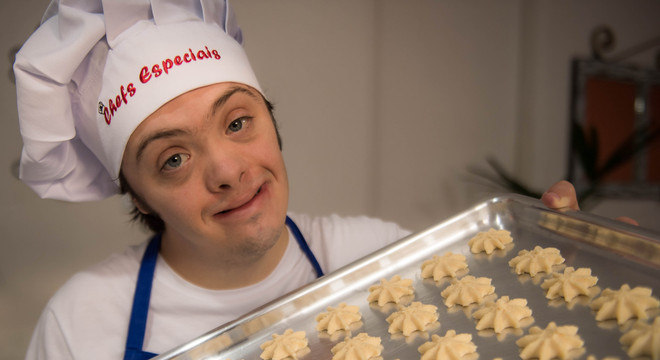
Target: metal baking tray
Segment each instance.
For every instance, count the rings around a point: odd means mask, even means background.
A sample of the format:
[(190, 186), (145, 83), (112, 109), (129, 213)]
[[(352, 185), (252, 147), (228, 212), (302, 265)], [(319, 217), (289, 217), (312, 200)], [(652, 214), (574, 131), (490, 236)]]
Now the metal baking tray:
[[(469, 316), (470, 307), (446, 307), (439, 293), (450, 283), (421, 279), (420, 263), (436, 254), (440, 255), (449, 251), (467, 256), (469, 275), (491, 277), (497, 296), (524, 297), (533, 312), (533, 326), (545, 327), (551, 320), (560, 325), (577, 325), (586, 350), (578, 358), (593, 354), (599, 358), (607, 356), (627, 357), (618, 340), (632, 321), (618, 327), (614, 321), (597, 322), (585, 299), (566, 304), (563, 300), (547, 300), (540, 284), (545, 274), (534, 277), (516, 275), (507, 263), (522, 249), (532, 249), (535, 245), (558, 248), (565, 259), (565, 266), (589, 267), (599, 279), (597, 286), (601, 289), (608, 287), (617, 289), (623, 284), (651, 287), (656, 298), (660, 289), (660, 234), (648, 230), (590, 214), (577, 212), (562, 213), (546, 209), (539, 200), (516, 195), (505, 195), (491, 199), (424, 231), (411, 235), (221, 327), (156, 358), (161, 359), (192, 360), (259, 359), (260, 345), (276, 333), (281, 334), (287, 329), (306, 332), (311, 351), (301, 359), (332, 359), (331, 348), (344, 338), (317, 332), (315, 317), (329, 306), (336, 306), (341, 302), (359, 306), (363, 324), (352, 335), (364, 332), (381, 338), (383, 359), (420, 359), (418, 348), (434, 334), (442, 336), (451, 328), (460, 333), (471, 333), (480, 359), (499, 357), (509, 359), (518, 358), (519, 348), (515, 343), (529, 328), (499, 336), (475, 329), (476, 321)], [(388, 334), (386, 318), (395, 308), (380, 308), (367, 303), (368, 288), (383, 278), (390, 278), (394, 275), (414, 279), (414, 300), (438, 306), (440, 325), (429, 331), (406, 337)], [(478, 232), (492, 228), (510, 230), (514, 241), (513, 246), (490, 255), (470, 253), (467, 241)]]

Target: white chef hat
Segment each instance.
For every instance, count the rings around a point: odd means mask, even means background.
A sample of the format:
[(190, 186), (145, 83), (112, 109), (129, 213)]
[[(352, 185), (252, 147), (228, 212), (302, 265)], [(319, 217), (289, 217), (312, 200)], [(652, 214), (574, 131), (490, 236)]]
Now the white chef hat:
[(41, 25), (26, 42), (16, 57), (15, 68), (19, 118), (23, 144), (20, 166), (20, 176), (40, 197), (72, 201), (102, 200), (118, 192), (117, 181), (125, 146), (132, 132), (145, 118), (171, 99), (190, 90), (219, 82), (239, 82), (261, 90), (241, 45), (243, 37), (226, 0), (54, 0), (46, 11)]

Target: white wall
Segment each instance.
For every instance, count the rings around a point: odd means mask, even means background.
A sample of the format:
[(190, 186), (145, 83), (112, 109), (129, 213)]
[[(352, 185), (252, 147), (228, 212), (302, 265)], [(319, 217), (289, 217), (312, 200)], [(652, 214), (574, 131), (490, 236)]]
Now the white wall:
[(377, 214), (400, 222), (416, 229), (432, 224), (476, 202), (484, 194), (472, 193), (474, 189), (466, 179), (468, 165), (482, 165), (485, 158), (492, 155), (512, 169), (514, 158), (518, 77), (519, 9), (519, 1), (478, 2), (446, 1), (386, 1), (380, 7), (379, 30), (377, 107), (377, 155), (378, 171), (374, 183)]
[[(286, 0), (274, 1), (242, 0), (233, 4), (245, 34), (246, 48), (266, 95), (274, 102), (284, 141), (284, 153), (291, 179), (291, 209), (314, 213), (366, 214), (388, 218), (415, 230), (438, 222), (486, 196), (490, 190), (466, 180), (468, 166), (485, 166), (484, 158), (491, 155), (539, 190), (564, 176), (566, 166), (569, 59), (574, 55), (588, 55), (588, 34), (596, 24), (610, 23), (619, 37), (621, 49), (660, 34), (660, 2), (652, 0), (631, 2), (623, 0), (551, 1), (529, 0), (476, 1)], [(4, 76), (0, 78), (0, 91), (5, 127), (0, 134), (3, 156), (0, 160), (0, 336), (0, 359), (21, 358), (39, 313), (52, 293), (74, 272), (105, 257), (109, 253), (146, 238), (144, 232), (128, 223), (125, 204), (118, 198), (96, 203), (74, 204), (39, 199), (8, 171), (20, 152), (14, 88)], [(9, 47), (23, 41), (39, 21), (47, 0), (12, 0), (0, 4), (0, 49), (6, 54)], [(640, 214), (637, 203), (625, 208), (626, 213), (642, 220), (643, 225), (652, 226), (659, 213), (657, 202), (648, 201)], [(9, 60), (3, 55), (0, 68), (9, 69)]]

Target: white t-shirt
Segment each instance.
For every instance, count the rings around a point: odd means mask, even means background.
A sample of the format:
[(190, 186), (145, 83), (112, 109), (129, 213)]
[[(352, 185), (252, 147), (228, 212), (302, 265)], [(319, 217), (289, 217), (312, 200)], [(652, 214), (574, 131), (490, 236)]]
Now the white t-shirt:
[[(28, 349), (26, 359), (123, 359), (130, 315), (140, 261), (146, 247), (145, 243), (131, 248), (120, 254), (114, 254), (101, 263), (72, 277), (51, 299), (42, 314)], [(281, 261), (270, 275), (261, 282), (244, 288), (229, 290), (211, 290), (199, 287), (186, 281), (177, 274), (159, 257), (156, 265), (143, 350), (160, 354), (191, 340), (266, 303), (313, 281), (316, 277), (313, 268), (291, 234), (290, 240)], [(343, 218), (338, 216), (318, 217), (289, 214), (301, 231), (326, 275), (327, 274), (409, 234), (394, 224), (364, 217)]]

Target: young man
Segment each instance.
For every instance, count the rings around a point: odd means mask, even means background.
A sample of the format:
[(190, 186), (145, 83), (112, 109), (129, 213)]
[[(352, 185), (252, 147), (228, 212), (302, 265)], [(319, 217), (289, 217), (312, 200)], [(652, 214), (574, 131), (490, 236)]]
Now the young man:
[[(408, 233), (394, 224), (366, 218), (287, 216), (288, 182), (274, 118), (241, 47), (241, 34), (225, 1), (159, 1), (131, 3), (91, 0), (51, 4), (42, 25), (18, 53), (15, 66), (23, 147), (21, 178), (43, 197), (74, 201), (96, 200), (118, 193), (120, 187), (131, 196), (139, 214), (157, 234), (147, 243), (132, 248), (72, 277), (53, 297), (42, 314), (28, 351), (27, 359), (146, 359), (189, 340), (404, 236)], [(542, 198), (548, 206), (578, 208), (570, 183), (559, 183)]]
[(140, 217), (157, 233), (149, 242), (132, 248), (72, 277), (49, 302), (36, 329), (26, 358), (89, 359), (142, 359), (164, 352), (361, 257), (408, 234), (394, 224), (366, 218), (312, 217), (287, 213), (288, 181), (274, 118), (239, 42), (242, 36), (225, 1), (180, 2), (167, 0), (134, 3), (88, 1), (52, 3), (43, 23), (22, 48), (15, 63), (20, 121), (24, 144), (20, 177), (42, 197), (73, 201), (100, 200), (123, 190), (131, 195)]

